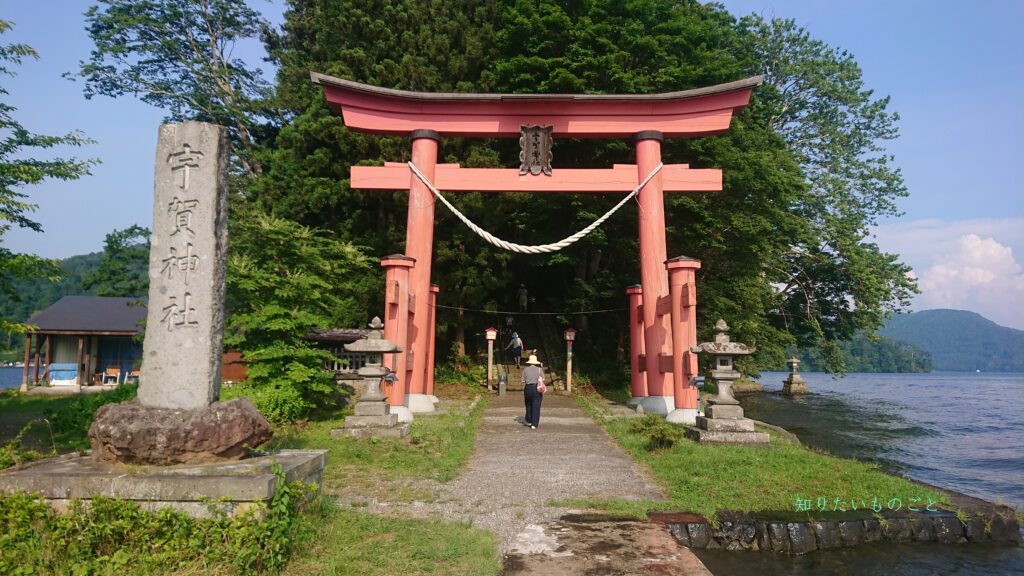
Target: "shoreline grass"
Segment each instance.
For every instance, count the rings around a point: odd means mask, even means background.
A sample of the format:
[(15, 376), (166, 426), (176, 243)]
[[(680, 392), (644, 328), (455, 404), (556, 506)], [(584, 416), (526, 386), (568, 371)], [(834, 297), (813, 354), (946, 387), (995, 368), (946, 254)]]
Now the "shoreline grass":
[[(949, 507), (949, 497), (930, 488), (882, 472), (878, 465), (824, 454), (791, 443), (774, 430), (760, 428), (771, 435), (770, 446), (718, 445), (701, 444), (685, 439), (676, 442), (671, 448), (649, 451), (644, 437), (630, 428), (631, 418), (613, 416), (601, 403), (601, 397), (596, 391), (576, 395), (579, 406), (608, 432), (622, 448), (649, 471), (654, 479), (666, 489), (667, 502), (573, 500), (566, 504), (591, 507), (638, 517), (652, 511), (684, 511), (700, 514), (714, 522), (719, 512), (775, 512), (810, 520), (836, 516), (833, 507), (844, 508), (851, 514), (870, 513), (875, 499), (886, 509), (892, 498), (899, 498), (904, 508), (909, 504), (924, 510), (930, 499), (937, 506)], [(797, 498), (810, 501), (811, 510), (796, 512)], [(825, 510), (819, 510), (819, 498), (824, 498)], [(858, 511), (851, 510), (851, 500)]]

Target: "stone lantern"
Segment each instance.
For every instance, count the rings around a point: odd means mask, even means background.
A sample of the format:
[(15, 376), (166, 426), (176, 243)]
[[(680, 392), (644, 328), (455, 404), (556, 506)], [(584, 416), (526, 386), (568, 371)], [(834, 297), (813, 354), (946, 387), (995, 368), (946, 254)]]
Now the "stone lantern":
[(712, 355), (713, 363), (709, 379), (716, 385), (718, 393), (716, 397), (708, 401), (709, 406), (705, 411), (705, 416), (697, 416), (697, 427), (687, 427), (685, 433), (687, 437), (702, 442), (735, 443), (766, 443), (770, 440), (768, 434), (754, 431), (754, 421), (743, 417), (743, 409), (732, 394), (732, 383), (742, 375), (733, 367), (733, 356), (753, 354), (755, 348), (739, 343), (731, 342), (728, 334), (729, 326), (720, 318), (715, 325), (716, 334), (713, 342), (704, 342), (690, 349), (695, 353)]
[(804, 379), (799, 374), (796, 369), (801, 361), (794, 356), (787, 361), (790, 368), (790, 373), (787, 378), (783, 381), (784, 385), (782, 393), (786, 395), (797, 395), (808, 394), (809, 390)]
[(383, 325), (379, 317), (374, 317), (369, 325), (371, 329), (365, 338), (343, 345), (347, 351), (366, 355), (366, 364), (355, 372), (366, 380), (365, 391), (354, 408), (354, 415), (347, 417), (343, 428), (332, 430), (332, 437), (350, 436), (359, 437), (374, 436), (403, 437), (408, 434), (410, 427), (408, 423), (399, 424), (399, 415), (391, 411), (381, 387), (382, 381), (397, 382), (397, 375), (383, 365), (383, 355), (399, 353), (403, 350), (393, 342), (383, 338), (382, 331)]

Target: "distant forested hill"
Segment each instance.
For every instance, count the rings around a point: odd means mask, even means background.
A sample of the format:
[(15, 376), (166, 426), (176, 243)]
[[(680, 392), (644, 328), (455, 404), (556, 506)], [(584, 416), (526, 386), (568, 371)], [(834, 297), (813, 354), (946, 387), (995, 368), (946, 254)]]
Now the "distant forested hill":
[(931, 353), (934, 370), (963, 371), (1024, 372), (1024, 331), (1001, 326), (973, 312), (943, 309), (936, 309), (894, 316), (879, 333), (895, 340), (912, 344)]
[[(0, 297), (0, 317), (22, 322), (28, 319), (33, 313), (50, 305), (66, 295), (89, 295), (93, 292), (82, 288), (83, 279), (92, 271), (98, 267), (102, 254), (98, 252), (70, 257), (60, 261), (59, 265), (65, 276), (60, 282), (50, 282), (43, 280), (15, 282), (17, 298), (11, 299)], [(22, 341), (20, 336), (9, 336), (0, 334), (0, 336), (6, 336), (0, 344), (0, 349), (9, 346), (18, 347)]]
[[(846, 372), (896, 373), (927, 372), (932, 371), (932, 359), (930, 354), (917, 346), (882, 336), (872, 339), (862, 333), (858, 333), (852, 340), (840, 343), (840, 348), (843, 354)], [(802, 352), (800, 358), (801, 362), (800, 371), (824, 371), (824, 361), (816, 350)]]

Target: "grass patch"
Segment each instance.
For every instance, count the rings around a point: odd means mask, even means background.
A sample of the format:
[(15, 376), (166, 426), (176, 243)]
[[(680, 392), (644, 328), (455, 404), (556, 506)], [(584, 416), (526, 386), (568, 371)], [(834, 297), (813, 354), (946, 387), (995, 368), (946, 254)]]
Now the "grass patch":
[[(321, 496), (292, 521), (290, 515), (268, 532), (266, 525), (254, 520), (243, 525), (229, 521), (191, 521), (166, 512), (148, 516), (126, 501), (103, 501), (95, 512), (84, 508), (75, 515), (57, 515), (26, 501), (0, 515), (0, 527), (22, 526), (18, 555), (9, 557), (32, 574), (246, 574), (250, 573), (325, 574), (496, 575), (503, 568), (494, 534), (466, 524), (435, 519), (385, 517), (359, 510), (368, 496), (391, 501), (428, 500), (436, 496), (431, 487), (454, 478), (472, 455), (476, 434), (486, 402), (477, 387), (438, 384), (437, 393), (443, 400), (444, 413), (416, 416), (410, 435), (403, 440), (331, 438), (330, 430), (341, 427), (350, 410), (321, 411), (311, 421), (275, 428), (275, 437), (265, 448), (329, 449), (323, 492), (351, 503), (340, 506), (332, 496)], [(48, 418), (46, 427), (29, 429), (48, 450), (53, 445), (59, 454), (87, 447), (86, 433), (95, 409), (104, 402), (128, 399), (111, 393), (83, 396), (41, 396), (9, 392), (0, 394), (0, 423)], [(68, 537), (86, 532), (97, 536), (92, 544), (73, 541), (71, 545), (56, 542), (53, 528), (41, 528), (41, 522), (65, 527)], [(9, 443), (25, 426), (10, 425), (9, 435), (0, 438)], [(73, 557), (67, 554), (68, 545), (76, 548)], [(261, 550), (269, 550), (273, 556), (259, 556)], [(119, 392), (133, 397), (134, 388)]]
[(87, 449), (89, 445), (87, 433), (97, 409), (105, 404), (124, 401), (136, 397), (137, 385), (123, 385), (116, 389), (95, 394), (80, 394), (55, 396), (34, 394), (24, 394), (16, 390), (7, 390), (0, 394), (0, 469), (22, 464), (43, 457)]
[(327, 448), (329, 452), (324, 477), (324, 488), (327, 493), (343, 496), (368, 496), (406, 500), (430, 499), (430, 495), (413, 486), (402, 485), (404, 481), (434, 480), (441, 483), (453, 479), (472, 454), (476, 433), (486, 402), (482, 396), (475, 404), (469, 399), (444, 401), (445, 413), (430, 415), (417, 415), (411, 426), (410, 435), (403, 439), (369, 438), (331, 438), (331, 429), (342, 428), (347, 411), (341, 411), (318, 420), (279, 428), (267, 447), (271, 449), (284, 448), (302, 449)]
[(284, 574), (290, 575), (329, 574), (333, 576), (356, 575), (473, 575), (488, 576), (498, 574), (503, 566), (497, 550), (496, 536), (492, 533), (463, 523), (448, 522), (436, 519), (392, 518), (333, 506), (305, 516), (303, 521), (316, 523), (316, 540), (290, 564)]
[[(948, 505), (948, 498), (938, 492), (904, 479), (885, 474), (877, 465), (818, 453), (793, 444), (778, 436), (775, 431), (761, 429), (772, 435), (769, 447), (699, 444), (689, 440), (681, 440), (664, 449), (651, 449), (649, 437), (635, 424), (636, 418), (613, 417), (602, 405), (597, 393), (577, 394), (577, 402), (592, 417), (635, 459), (647, 467), (655, 478), (666, 490), (668, 502), (642, 502), (581, 500), (566, 503), (575, 506), (587, 506), (622, 513), (638, 514), (656, 510), (673, 510), (694, 512), (714, 520), (718, 511), (756, 512), (761, 511), (796, 512), (797, 499), (809, 499), (811, 511), (799, 513), (804, 518), (822, 518), (833, 511), (836, 497), (850, 510), (851, 499), (862, 512), (862, 499), (869, 511), (874, 498), (885, 505), (893, 498), (899, 498), (905, 507), (911, 498), (921, 498), (916, 506), (923, 510), (930, 497), (937, 504)], [(818, 510), (818, 498), (824, 498), (827, 503), (825, 513)]]
[(87, 503), (75, 500), (66, 513), (58, 514), (42, 499), (22, 493), (0, 497), (0, 573), (18, 575), (50, 575), (257, 574), (277, 573), (286, 562), (295, 544), (312, 539), (315, 533), (311, 523), (299, 524), (296, 520), (307, 499), (309, 487), (301, 484), (285, 484), (283, 473), (277, 469), (281, 482), (273, 499), (258, 514), (255, 510), (234, 518), (194, 519), (181, 512), (165, 509), (155, 512), (142, 511), (135, 502), (97, 498)]

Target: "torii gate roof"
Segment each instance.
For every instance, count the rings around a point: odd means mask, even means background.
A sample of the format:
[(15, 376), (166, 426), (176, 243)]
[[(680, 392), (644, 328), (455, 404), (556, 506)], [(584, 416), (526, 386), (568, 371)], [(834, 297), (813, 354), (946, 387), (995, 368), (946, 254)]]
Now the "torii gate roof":
[(657, 130), (667, 137), (692, 137), (712, 135), (727, 131), (733, 114), (748, 104), (751, 90), (762, 83), (762, 76), (697, 89), (655, 94), (500, 94), (415, 92), (379, 87), (311, 72), (311, 80), (324, 88), (326, 98), (333, 111), (341, 113), (347, 128), (368, 133), (406, 135), (417, 129), (432, 129), (446, 136), (489, 137), (519, 137), (521, 125), (553, 125), (553, 137), (629, 137), (644, 130)]

